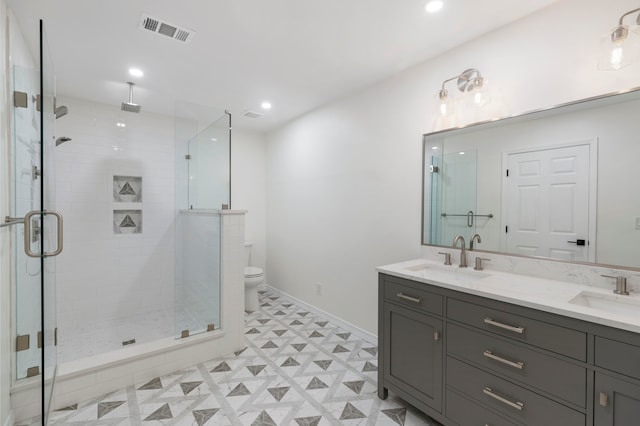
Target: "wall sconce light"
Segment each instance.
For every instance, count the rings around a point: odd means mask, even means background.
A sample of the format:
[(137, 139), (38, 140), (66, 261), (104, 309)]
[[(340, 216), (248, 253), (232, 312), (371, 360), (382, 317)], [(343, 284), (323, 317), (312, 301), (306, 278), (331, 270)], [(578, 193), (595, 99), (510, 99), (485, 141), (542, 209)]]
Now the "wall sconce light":
[(448, 79), (444, 81), (438, 95), (440, 103), (440, 114), (443, 116), (447, 116), (453, 113), (452, 109), (453, 105), (451, 98), (447, 89), (445, 89), (445, 85), (449, 82), (457, 79), (457, 87), (460, 92), (467, 93), (472, 92), (473, 105), (480, 107), (487, 103), (488, 99), (484, 89), (485, 81), (480, 72), (477, 69), (471, 68), (464, 71), (459, 75)]
[(635, 13), (638, 13), (636, 20), (637, 25), (640, 25), (640, 7), (625, 13), (620, 17), (618, 25), (613, 31), (602, 39), (598, 63), (599, 69), (604, 70), (618, 70), (635, 62), (640, 55), (640, 36), (636, 33), (637, 29), (623, 24), (624, 18)]

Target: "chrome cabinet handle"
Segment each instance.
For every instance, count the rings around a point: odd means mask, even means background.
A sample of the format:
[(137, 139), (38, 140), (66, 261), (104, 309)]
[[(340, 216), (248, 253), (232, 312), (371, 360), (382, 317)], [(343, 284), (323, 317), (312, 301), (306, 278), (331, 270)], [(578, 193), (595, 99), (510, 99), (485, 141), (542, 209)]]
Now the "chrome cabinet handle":
[(486, 349), (483, 353), (484, 356), (488, 358), (509, 366), (520, 370), (524, 369), (524, 363), (519, 361), (512, 361), (496, 355), (491, 351), (487, 350)]
[(418, 304), (422, 303), (422, 298), (418, 298), (406, 295), (404, 293), (400, 292), (401, 293), (397, 293), (397, 297), (414, 303), (418, 303)]
[(520, 402), (513, 402), (508, 399), (493, 392), (491, 388), (485, 387), (484, 386), (483, 393), (486, 395), (502, 403), (518, 410), (518, 411), (522, 411), (524, 408), (524, 404)]
[(514, 332), (520, 334), (524, 334), (526, 330), (522, 327), (518, 326), (513, 326), (501, 323), (493, 320), (494, 319), (489, 318), (485, 318), (484, 323), (503, 329)]
[[(63, 220), (62, 215), (58, 212), (44, 210), (46, 211), (32, 211), (25, 214), (24, 221), (24, 246), (25, 254), (30, 257), (51, 257), (59, 255), (63, 249)], [(36, 253), (32, 252), (30, 248), (31, 240), (31, 218), (38, 215), (52, 215), (56, 217), (57, 229), (57, 249), (52, 252)]]
[(599, 404), (604, 407), (606, 407), (608, 404), (608, 396), (606, 393), (602, 392), (600, 392), (599, 399)]

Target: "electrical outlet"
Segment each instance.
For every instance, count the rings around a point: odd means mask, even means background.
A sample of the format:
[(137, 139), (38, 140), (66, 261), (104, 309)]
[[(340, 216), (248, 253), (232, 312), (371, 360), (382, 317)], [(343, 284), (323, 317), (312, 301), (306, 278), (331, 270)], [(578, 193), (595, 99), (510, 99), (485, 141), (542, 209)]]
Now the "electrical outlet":
[(316, 282), (316, 295), (318, 296), (322, 296), (322, 283), (318, 282), (317, 284)]
[(636, 217), (635, 218), (635, 230), (640, 230), (640, 216)]

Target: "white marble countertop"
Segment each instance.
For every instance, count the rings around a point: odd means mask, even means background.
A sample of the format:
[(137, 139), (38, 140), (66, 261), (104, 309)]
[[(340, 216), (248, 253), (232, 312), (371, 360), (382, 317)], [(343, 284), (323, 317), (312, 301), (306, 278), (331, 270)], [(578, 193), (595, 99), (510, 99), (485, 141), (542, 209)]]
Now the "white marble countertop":
[[(417, 259), (405, 262), (378, 267), (378, 272), (436, 286), (552, 313), (633, 332), (640, 333), (640, 294), (636, 293), (627, 296), (617, 295), (608, 289), (492, 270), (475, 271), (472, 267), (460, 268), (456, 265), (447, 266), (425, 259)], [(614, 305), (619, 302), (619, 309), (589, 307), (569, 302), (581, 294), (586, 294)]]

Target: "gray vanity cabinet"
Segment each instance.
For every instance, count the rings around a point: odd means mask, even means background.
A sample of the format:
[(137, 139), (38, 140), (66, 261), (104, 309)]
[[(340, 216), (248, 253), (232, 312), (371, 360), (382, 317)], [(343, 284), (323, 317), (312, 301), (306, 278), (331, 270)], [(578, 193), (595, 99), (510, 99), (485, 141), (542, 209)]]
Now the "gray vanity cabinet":
[(640, 424), (640, 384), (635, 384), (601, 373), (596, 373), (595, 378), (595, 394), (596, 402), (594, 410), (594, 425), (599, 426), (630, 426)]
[(640, 346), (602, 337), (595, 336), (595, 365), (614, 373), (610, 374), (605, 371), (595, 372), (595, 385), (594, 424), (598, 426), (623, 426), (640, 424)]
[(389, 390), (446, 426), (640, 426), (640, 334), (626, 331), (443, 288), (381, 273), (379, 277), (379, 350), (378, 395), (384, 400)]
[(379, 388), (379, 396), (384, 399), (387, 395), (387, 387), (422, 410), (434, 410), (438, 413), (442, 411), (442, 394), (443, 360), (444, 352), (441, 338), (443, 323), (441, 317), (443, 306), (442, 296), (421, 290), (410, 283), (402, 283), (389, 276), (387, 282), (381, 286), (381, 300), (383, 300), (379, 326), (384, 331), (379, 334), (384, 340), (380, 347), (379, 358), (379, 382), (386, 384)]

